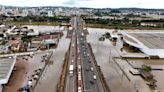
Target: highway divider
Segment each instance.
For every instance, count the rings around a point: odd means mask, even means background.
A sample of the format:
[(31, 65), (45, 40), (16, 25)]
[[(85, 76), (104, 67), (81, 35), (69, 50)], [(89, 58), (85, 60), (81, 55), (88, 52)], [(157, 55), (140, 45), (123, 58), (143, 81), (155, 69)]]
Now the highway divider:
[(64, 92), (65, 85), (67, 73), (68, 64), (69, 58), (70, 46), (72, 45), (69, 45), (69, 50), (66, 52), (64, 61), (63, 68), (60, 78), (60, 80), (57, 86), (57, 88), (55, 92)]
[(98, 72), (98, 74), (100, 77), (100, 81), (101, 81), (104, 88), (104, 91), (107, 92), (111, 92), (109, 86), (107, 84), (103, 74), (100, 67), (97, 63), (93, 52), (92, 49), (91, 45), (90, 44), (89, 42), (88, 45), (88, 46), (91, 51), (91, 55), (92, 57), (93, 55), (94, 63)]

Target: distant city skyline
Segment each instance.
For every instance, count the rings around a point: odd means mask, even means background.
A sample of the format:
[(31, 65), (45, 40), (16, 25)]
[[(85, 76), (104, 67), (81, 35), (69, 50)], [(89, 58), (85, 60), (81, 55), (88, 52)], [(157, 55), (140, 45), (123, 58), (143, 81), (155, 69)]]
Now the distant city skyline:
[(80, 7), (97, 8), (134, 8), (132, 7), (139, 8), (149, 8), (160, 9), (164, 9), (164, 0), (141, 0), (143, 1), (137, 0), (118, 0), (120, 1), (116, 0), (0, 0), (0, 4), (2, 5), (13, 6), (30, 7), (47, 6), (58, 6), (75, 7)]

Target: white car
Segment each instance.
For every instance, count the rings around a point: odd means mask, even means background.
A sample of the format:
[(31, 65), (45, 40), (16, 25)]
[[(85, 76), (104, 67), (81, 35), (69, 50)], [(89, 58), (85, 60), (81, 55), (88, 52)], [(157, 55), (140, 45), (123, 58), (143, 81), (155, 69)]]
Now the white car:
[(96, 80), (96, 75), (93, 75), (93, 79)]
[(91, 71), (93, 71), (93, 67), (91, 67)]

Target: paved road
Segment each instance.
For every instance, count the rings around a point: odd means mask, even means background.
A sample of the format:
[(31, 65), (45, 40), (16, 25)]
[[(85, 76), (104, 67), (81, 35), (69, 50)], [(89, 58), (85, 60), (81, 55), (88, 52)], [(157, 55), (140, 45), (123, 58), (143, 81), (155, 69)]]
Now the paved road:
[[(72, 28), (73, 26), (70, 48), (69, 62), (68, 64), (67, 75), (66, 79), (65, 92), (100, 92), (104, 92), (104, 89), (101, 82), (96, 68), (97, 68), (94, 63), (92, 58), (91, 57), (89, 50), (85, 32), (84, 33), (83, 26), (83, 22), (84, 22), (82, 18), (78, 16), (74, 16), (76, 17), (72, 17), (72, 19), (70, 21)], [(70, 68), (69, 70), (70, 65), (73, 65), (73, 76), (70, 76)]]
[[(88, 45), (87, 41), (86, 36), (84, 33), (83, 26), (83, 22), (82, 18), (78, 17), (73, 18), (77, 21), (74, 22), (78, 23), (75, 25), (77, 25), (76, 29), (77, 37), (79, 45), (78, 45), (79, 47), (81, 59), (82, 71), (83, 83), (83, 87), (84, 87), (83, 91), (96, 92), (104, 92), (102, 84), (99, 77), (98, 73), (96, 69), (96, 67), (92, 62), (91, 64), (90, 59), (89, 57), (91, 56), (89, 52), (87, 51), (89, 50), (87, 46)], [(95, 80), (93, 76), (96, 76), (96, 78)], [(92, 66), (93, 70), (92, 72), (91, 68)]]
[[(72, 35), (71, 40), (70, 48), (69, 57), (68, 65), (67, 74), (66, 81), (65, 92), (77, 92), (76, 89), (77, 91), (76, 82), (77, 84), (76, 80), (77, 82), (76, 78), (77, 80), (76, 76), (77, 78), (76, 73), (76, 68), (77, 54), (76, 55), (77, 51), (77, 46), (76, 39), (77, 41), (76, 37), (75, 30), (73, 30), (72, 34), (70, 35)], [(71, 22), (75, 23), (71, 25), (75, 28), (74, 29), (76, 29), (76, 23), (73, 21), (77, 21), (72, 19), (71, 18)], [(73, 66), (73, 74), (70, 73), (70, 66)]]
[[(76, 66), (76, 61), (75, 63), (76, 59), (76, 56), (77, 58), (76, 53), (76, 37), (75, 32), (73, 32), (71, 40), (70, 49), (69, 59), (67, 73), (66, 81), (65, 92), (76, 92), (76, 87), (77, 89), (76, 84), (76, 70), (75, 72), (76, 68), (75, 70)], [(73, 66), (73, 74), (70, 74), (70, 69), (69, 71), (70, 66)]]

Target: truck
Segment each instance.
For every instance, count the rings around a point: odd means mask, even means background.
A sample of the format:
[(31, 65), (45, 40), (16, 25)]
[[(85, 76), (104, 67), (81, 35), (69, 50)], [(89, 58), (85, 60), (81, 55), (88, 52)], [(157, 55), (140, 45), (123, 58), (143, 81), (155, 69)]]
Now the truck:
[(73, 76), (73, 65), (70, 65), (69, 70), (70, 77), (71, 76)]

